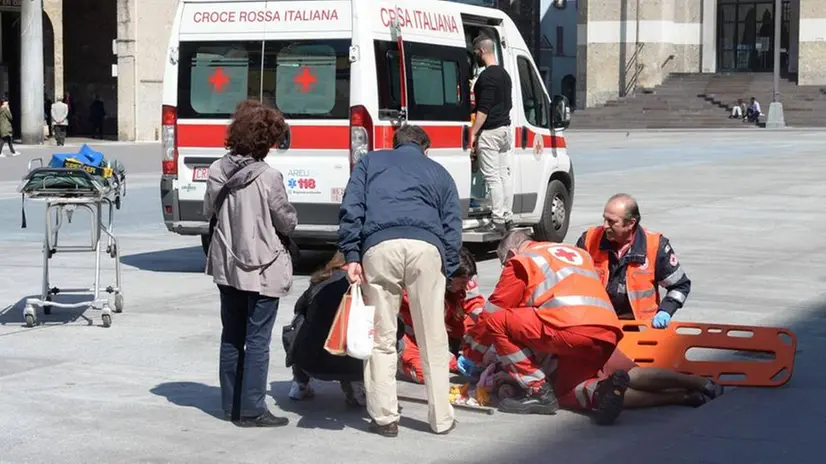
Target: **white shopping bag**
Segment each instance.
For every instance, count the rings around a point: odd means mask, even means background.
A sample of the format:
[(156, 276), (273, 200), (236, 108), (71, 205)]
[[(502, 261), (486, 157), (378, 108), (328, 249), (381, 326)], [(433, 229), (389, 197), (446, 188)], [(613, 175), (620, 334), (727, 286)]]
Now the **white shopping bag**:
[(369, 358), (373, 349), (374, 329), (374, 320), (375, 306), (370, 306), (366, 305), (362, 297), (360, 285), (351, 285), (351, 301), (347, 324), (346, 352), (348, 356), (358, 359), (365, 360)]

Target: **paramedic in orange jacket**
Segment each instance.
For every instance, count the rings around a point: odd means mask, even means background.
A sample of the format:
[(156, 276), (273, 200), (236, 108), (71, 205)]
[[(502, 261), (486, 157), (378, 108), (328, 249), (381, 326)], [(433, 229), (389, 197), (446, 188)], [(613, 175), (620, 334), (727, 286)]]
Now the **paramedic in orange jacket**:
[[(445, 320), (451, 351), (457, 351), (465, 332), (466, 328), (473, 324), (471, 315), (481, 313), (484, 304), (484, 300), (479, 291), (476, 276), (477, 272), (475, 260), (471, 253), (463, 247), (460, 252), (458, 269), (446, 287), (445, 304)], [(413, 329), (412, 319), (408, 304), (408, 296), (405, 290), (402, 295), (402, 302), (399, 315), (404, 325), (405, 330), (399, 355), (399, 371), (405, 377), (417, 383), (423, 383), (424, 376), (421, 357)], [(456, 356), (452, 352), (449, 367), (452, 372), (458, 372)]]
[[(598, 424), (614, 423), (622, 409), (624, 394), (629, 382), (628, 374), (620, 369), (603, 379), (593, 382), (614, 351), (622, 336), (619, 321), (589, 256), (582, 250), (569, 245), (533, 241), (529, 232), (516, 230), (508, 233), (501, 241), (497, 253), (504, 267), (501, 277), (476, 326), (469, 331), (470, 338), (474, 338), (466, 352), (473, 364), (482, 364), (486, 352), (493, 348), (502, 365), (526, 390), (526, 396), (517, 399), (507, 398), (502, 400), (499, 407), (502, 412), (552, 414), (560, 407), (593, 411)], [(549, 384), (540, 365), (541, 357), (556, 355), (553, 386)]]
[[(682, 268), (668, 239), (660, 234), (649, 231), (640, 226), (640, 215), (638, 203), (628, 194), (621, 193), (611, 196), (604, 209), (604, 225), (588, 229), (578, 240), (577, 246), (587, 251), (590, 255), (620, 319), (633, 319), (652, 322), (654, 328), (666, 328), (675, 312), (683, 306), (691, 290), (691, 282)], [(660, 301), (660, 285), (666, 290), (665, 297)]]

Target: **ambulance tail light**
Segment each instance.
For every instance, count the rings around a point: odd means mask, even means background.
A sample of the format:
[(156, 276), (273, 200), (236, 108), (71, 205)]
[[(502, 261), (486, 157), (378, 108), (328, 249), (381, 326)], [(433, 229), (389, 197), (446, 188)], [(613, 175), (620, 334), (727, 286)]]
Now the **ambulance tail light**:
[(177, 112), (176, 107), (167, 105), (162, 105), (162, 169), (163, 175), (177, 175), (178, 171), (178, 156), (177, 133)]
[(365, 106), (359, 106), (351, 107), (350, 114), (350, 165), (351, 171), (359, 159), (373, 149), (373, 122)]

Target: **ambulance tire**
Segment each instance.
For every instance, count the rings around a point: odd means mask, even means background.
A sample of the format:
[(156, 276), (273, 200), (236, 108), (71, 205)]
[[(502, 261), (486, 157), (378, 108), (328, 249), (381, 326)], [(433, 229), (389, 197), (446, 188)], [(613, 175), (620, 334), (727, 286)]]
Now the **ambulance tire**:
[(205, 255), (208, 255), (208, 252), (211, 241), (211, 235), (207, 234), (205, 234), (200, 236), (201, 238), (201, 243), (203, 251)]
[(569, 228), (570, 214), (570, 195), (565, 185), (559, 180), (555, 179), (550, 182), (546, 191), (546, 196), (540, 222), (534, 226), (535, 235), (537, 240), (559, 243), (563, 242)]

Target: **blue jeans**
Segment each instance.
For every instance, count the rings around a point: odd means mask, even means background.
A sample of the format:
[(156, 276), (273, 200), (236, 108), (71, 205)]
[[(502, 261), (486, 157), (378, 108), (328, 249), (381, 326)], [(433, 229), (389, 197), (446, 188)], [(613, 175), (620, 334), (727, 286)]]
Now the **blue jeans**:
[(279, 302), (278, 298), (265, 297), (255, 293), (219, 285), (222, 327), (219, 372), (223, 409), (234, 421), (242, 417), (256, 417), (267, 411), (265, 400), (267, 387), (270, 348), (273, 326), (276, 318)]

